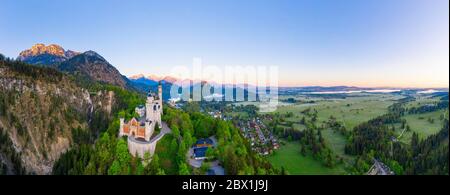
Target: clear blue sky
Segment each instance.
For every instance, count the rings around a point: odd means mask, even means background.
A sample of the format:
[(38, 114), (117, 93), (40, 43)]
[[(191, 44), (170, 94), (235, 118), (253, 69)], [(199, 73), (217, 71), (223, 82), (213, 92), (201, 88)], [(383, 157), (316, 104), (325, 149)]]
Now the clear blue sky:
[(123, 73), (128, 76), (141, 73), (148, 74), (168, 74), (171, 67), (178, 65), (190, 65), (193, 57), (201, 57), (206, 65), (278, 65), (280, 72), (280, 84), (285, 85), (334, 85), (422, 87), (448, 87), (449, 75), (449, 0), (242, 0), (164, 0), (159, 1), (143, 0), (104, 0), (2, 0), (0, 4), (0, 52), (10, 57), (16, 57), (20, 51), (28, 48), (37, 43), (51, 44), (56, 43), (67, 49), (79, 51), (94, 50), (103, 56)]

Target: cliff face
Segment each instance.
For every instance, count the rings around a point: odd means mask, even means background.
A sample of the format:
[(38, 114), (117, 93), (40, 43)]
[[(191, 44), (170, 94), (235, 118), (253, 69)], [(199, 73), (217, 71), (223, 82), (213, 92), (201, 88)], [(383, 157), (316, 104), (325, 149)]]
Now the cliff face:
[[(12, 147), (19, 156), (22, 165), (28, 174), (50, 174), (55, 161), (63, 152), (74, 146), (81, 135), (91, 135), (90, 125), (93, 113), (100, 112), (108, 117), (115, 101), (114, 92), (91, 92), (78, 86), (69, 76), (48, 68), (42, 68), (27, 66), (11, 66), (0, 60), (0, 131), (8, 136), (12, 143)], [(12, 174), (18, 172), (17, 168), (11, 167), (11, 154), (3, 154), (0, 149), (0, 159), (2, 166), (6, 165), (8, 172)]]

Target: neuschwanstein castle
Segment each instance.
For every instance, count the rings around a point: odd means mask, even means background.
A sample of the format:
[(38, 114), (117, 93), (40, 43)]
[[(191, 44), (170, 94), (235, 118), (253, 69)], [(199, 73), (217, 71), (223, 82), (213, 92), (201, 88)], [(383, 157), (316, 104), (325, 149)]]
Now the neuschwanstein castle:
[(125, 118), (120, 118), (120, 126), (119, 137), (124, 136), (128, 136), (128, 148), (130, 153), (134, 156), (138, 155), (139, 157), (143, 158), (144, 154), (148, 152), (152, 156), (155, 150), (156, 144), (162, 136), (157, 135), (153, 136), (156, 125), (160, 128), (162, 128), (161, 117), (163, 113), (162, 92), (162, 87), (160, 83), (158, 86), (158, 94), (148, 93), (146, 102), (145, 106), (143, 105), (139, 106), (135, 108), (135, 112), (139, 115), (139, 118), (133, 118), (129, 121), (125, 121)]

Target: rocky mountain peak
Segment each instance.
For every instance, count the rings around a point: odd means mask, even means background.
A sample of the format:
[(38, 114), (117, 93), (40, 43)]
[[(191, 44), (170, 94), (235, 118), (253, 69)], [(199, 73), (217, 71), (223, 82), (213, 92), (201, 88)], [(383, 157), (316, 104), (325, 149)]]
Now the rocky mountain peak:
[(143, 74), (136, 74), (138, 75), (134, 75), (130, 76), (130, 79), (136, 79), (145, 78), (145, 75)]
[(93, 80), (119, 86), (123, 88), (129, 87), (129, 80), (125, 77), (112, 65), (104, 58), (96, 52), (91, 50), (82, 53), (70, 50), (64, 50), (61, 46), (54, 44), (47, 45), (39, 43), (32, 46), (31, 48), (21, 52), (18, 59), (26, 63), (35, 65), (52, 67), (60, 71), (76, 75), (80, 75), (86, 78)]
[(49, 54), (57, 56), (66, 57), (65, 54), (66, 53), (64, 49), (60, 46), (55, 44), (51, 44), (47, 46), (45, 44), (39, 43), (34, 45), (29, 49), (25, 50), (21, 52), (20, 51), (19, 57), (25, 58), (33, 56), (37, 56), (43, 54)]
[(17, 59), (21, 61), (23, 61), (30, 64), (53, 65), (57, 63), (59, 63), (71, 58), (81, 53), (69, 50), (65, 51), (62, 47), (56, 44), (51, 44), (47, 46), (45, 44), (39, 43), (34, 45), (29, 49), (25, 50), (21, 52), (20, 53)]

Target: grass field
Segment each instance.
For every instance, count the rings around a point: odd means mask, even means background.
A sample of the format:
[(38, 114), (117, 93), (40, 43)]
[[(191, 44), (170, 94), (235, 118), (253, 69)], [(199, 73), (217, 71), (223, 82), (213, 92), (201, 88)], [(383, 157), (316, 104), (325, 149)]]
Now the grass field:
[(339, 166), (334, 168), (330, 168), (323, 166), (321, 162), (314, 159), (311, 155), (303, 156), (300, 152), (300, 144), (297, 142), (286, 142), (286, 144), (284, 145), (272, 155), (267, 158), (274, 166), (279, 168), (283, 167), (287, 170), (289, 174), (294, 175), (333, 175), (344, 174), (346, 173), (342, 166)]
[(243, 119), (248, 119), (249, 115), (248, 113), (244, 112), (235, 112), (231, 113), (226, 113), (233, 117), (238, 117), (238, 116), (242, 118)]
[[(334, 116), (338, 121), (343, 123), (347, 130), (351, 131), (355, 126), (384, 114), (388, 113), (388, 107), (406, 96), (395, 94), (353, 94), (343, 99), (308, 98), (303, 95), (293, 96), (280, 96), (280, 99), (294, 98), (303, 102), (314, 100), (314, 103), (298, 103), (284, 104), (280, 105), (275, 113), (283, 114), (292, 113), (292, 117), (288, 117), (283, 116), (284, 121), (278, 126), (289, 128), (288, 125), (291, 121), (295, 130), (301, 131), (305, 129), (305, 125), (298, 124), (304, 116), (308, 121), (310, 118), (300, 112), (310, 108), (318, 111), (316, 125), (320, 126), (329, 119), (330, 116)], [(300, 154), (300, 144), (297, 142), (288, 142), (268, 158), (273, 165), (280, 168), (283, 167), (291, 174), (345, 174), (344, 165), (341, 165), (335, 168), (328, 168), (322, 165), (320, 161), (316, 160), (310, 155), (304, 156)], [(422, 114), (406, 114), (403, 118), (411, 128), (411, 132), (404, 132), (400, 139), (400, 141), (406, 144), (410, 143), (412, 133), (417, 132), (421, 140), (440, 131), (442, 126), (441, 114), (448, 118), (448, 109)], [(345, 154), (345, 145), (348, 139), (340, 133), (330, 129), (324, 129), (322, 134), (327, 144), (334, 153), (344, 159), (345, 165), (352, 161), (356, 157)], [(439, 98), (432, 98), (428, 95), (417, 95), (415, 101), (409, 102), (404, 106), (407, 108), (414, 107), (437, 102)], [(394, 125), (398, 136), (402, 131), (400, 123)], [(430, 123), (429, 119), (435, 120)]]
[[(439, 111), (420, 114), (407, 115), (403, 117), (406, 119), (407, 123), (411, 128), (411, 130), (418, 133), (420, 138), (424, 138), (440, 131), (443, 125), (443, 123), (440, 119), (441, 114), (445, 112), (442, 110)], [(428, 121), (429, 117), (430, 118), (434, 120), (433, 124)]]
[(342, 134), (331, 129), (326, 129), (322, 131), (322, 135), (325, 140), (325, 141), (330, 148), (335, 154), (341, 156), (339, 157), (343, 157), (346, 161), (355, 159), (354, 158), (354, 156), (350, 156), (345, 154), (345, 146), (347, 141), (345, 137)]
[[(288, 118), (282, 118), (288, 122), (294, 122), (293, 127), (297, 130), (303, 131), (306, 127), (298, 123), (303, 117), (310, 119), (301, 112), (309, 108), (318, 110), (318, 116), (316, 124), (319, 126), (328, 120), (330, 116), (334, 116), (338, 121), (343, 122), (347, 130), (351, 130), (357, 125), (388, 112), (388, 107), (403, 96), (388, 94), (357, 94), (343, 99), (306, 98), (302, 96), (294, 97), (299, 100), (314, 100), (314, 103), (299, 103), (279, 106), (276, 113), (285, 114), (292, 111), (293, 116)], [(345, 174), (344, 165), (331, 169), (323, 166), (321, 162), (309, 155), (303, 156), (299, 153), (300, 148), (299, 143), (289, 142), (284, 145), (274, 154), (269, 157), (270, 162), (275, 166), (279, 167), (283, 167), (291, 174)], [(340, 133), (330, 129), (326, 129), (321, 132), (330, 149), (337, 155), (343, 158), (345, 162), (350, 162), (354, 160), (354, 156), (346, 155), (345, 152), (346, 137)], [(281, 96), (279, 98), (289, 98)]]
[[(440, 120), (440, 115), (444, 113), (445, 111), (443, 110), (439, 110), (441, 111), (437, 111), (428, 113), (418, 114), (406, 115), (402, 118), (406, 120), (408, 125), (410, 126), (411, 130), (410, 132), (404, 132), (402, 136), (398, 139), (402, 142), (406, 144), (410, 144), (412, 133), (414, 132), (418, 133), (420, 139), (424, 139), (429, 136), (434, 134), (440, 131), (443, 126), (443, 122), (444, 121)], [(394, 125), (394, 126), (396, 130), (397, 136), (401, 135), (402, 129), (401, 130), (401, 125), (402, 124), (398, 123)], [(434, 123), (430, 123), (427, 118), (431, 118), (434, 119)]]
[(298, 104), (286, 106), (280, 106), (276, 112), (281, 113), (285, 113), (290, 112), (295, 113), (293, 117), (286, 119), (288, 121), (299, 121), (304, 116), (300, 112), (308, 108), (315, 109), (318, 111), (318, 121), (320, 122), (327, 121), (330, 116), (334, 116), (338, 121), (342, 121), (349, 131), (359, 124), (381, 115), (387, 113), (387, 108), (394, 103), (398, 99), (402, 97), (388, 94), (372, 94), (359, 97), (349, 97), (345, 99), (328, 99), (316, 100), (316, 103), (312, 104)]
[(407, 108), (416, 107), (428, 104), (438, 103), (440, 98), (432, 98), (427, 96), (421, 95), (423, 96), (416, 96), (416, 97), (415, 101), (409, 102), (404, 106)]

